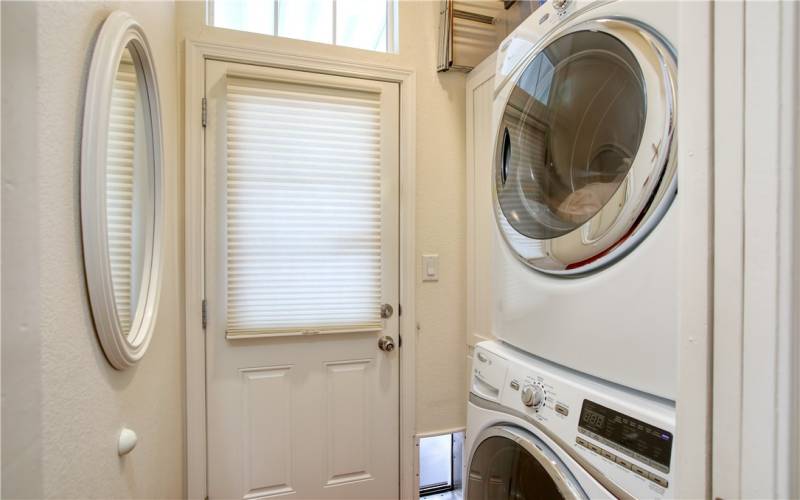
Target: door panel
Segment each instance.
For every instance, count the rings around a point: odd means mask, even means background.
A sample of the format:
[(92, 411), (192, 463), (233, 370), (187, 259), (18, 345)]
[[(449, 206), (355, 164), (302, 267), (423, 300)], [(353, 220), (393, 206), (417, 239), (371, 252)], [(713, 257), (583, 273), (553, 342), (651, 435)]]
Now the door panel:
[(369, 393), (370, 380), (375, 376), (370, 358), (326, 363), (326, 386), (327, 433), (325, 442), (327, 455), (327, 485), (332, 486), (371, 478), (369, 463), (369, 436), (363, 432), (368, 423), (372, 421)]
[(291, 404), (292, 392), (291, 375), (289, 366), (240, 369), (242, 393), (242, 413), (241, 426), (246, 437), (243, 442), (245, 462), (245, 496), (262, 496), (292, 492), (291, 485), (291, 442), (289, 438), (292, 433)]
[[(295, 498), (397, 498), (399, 491), (399, 352), (378, 350), (378, 338), (386, 334), (397, 340), (400, 322), (396, 314), (384, 319), (374, 308), (385, 302), (398, 310), (399, 228), (398, 114), (399, 90), (396, 84), (213, 61), (206, 62), (207, 127), (206, 132), (206, 290), (208, 319), (206, 332), (208, 461), (209, 498), (257, 498), (291, 496)], [(281, 236), (281, 226), (288, 232), (300, 226), (275, 219), (276, 210), (292, 206), (274, 200), (275, 178), (303, 189), (309, 160), (324, 179), (327, 168), (336, 168), (340, 183), (369, 186), (372, 178), (380, 179), (375, 191), (380, 208), (369, 213), (379, 215), (379, 233), (367, 238), (356, 235), (340, 241), (344, 260), (336, 262), (340, 227), (358, 228), (359, 211), (349, 211), (351, 222), (332, 220), (320, 225), (324, 238)], [(305, 116), (300, 108), (296, 115), (285, 111), (294, 94), (325, 104), (355, 107), (331, 118), (331, 123), (368, 110), (363, 103), (374, 99), (378, 119), (369, 127), (351, 125), (350, 138), (330, 140), (342, 132), (317, 118), (298, 128)], [(295, 200), (298, 207), (322, 214), (341, 213), (342, 193), (326, 193), (327, 182), (316, 198)], [(230, 258), (273, 258), (270, 264), (230, 282), (226, 273), (233, 268)], [(325, 280), (325, 268), (312, 258), (306, 274), (294, 264), (317, 252), (331, 260), (330, 274), (345, 266), (350, 271), (338, 281)], [(228, 95), (234, 87), (239, 94), (253, 87), (253, 103), (274, 102), (283, 115), (274, 117), (270, 108), (241, 108), (249, 96), (237, 96), (236, 108)], [(287, 144), (293, 140), (308, 145), (293, 151), (304, 158), (287, 158), (285, 151), (276, 151), (282, 141), (258, 134), (296, 134), (286, 139)], [(379, 245), (379, 279), (357, 260), (373, 245)], [(318, 307), (296, 308), (307, 289), (321, 297)], [(244, 252), (241, 242), (260, 231), (266, 235)], [(350, 152), (332, 151), (346, 139), (357, 145)], [(317, 278), (332, 292), (302, 285)], [(228, 304), (235, 304), (238, 322), (229, 322)], [(254, 136), (252, 123), (263, 123), (269, 114), (268, 123)], [(374, 298), (364, 280), (379, 284)], [(275, 255), (286, 257), (287, 266), (275, 265)], [(364, 133), (364, 149), (352, 134)], [(362, 174), (374, 155), (374, 171)], [(313, 133), (327, 129), (328, 136), (316, 139)], [(286, 248), (286, 241), (299, 241), (297, 248)], [(255, 211), (242, 213), (243, 201)], [(263, 329), (256, 320), (264, 310)], [(227, 300), (229, 292), (238, 294), (233, 302)], [(242, 290), (253, 290), (252, 296), (242, 296)], [(348, 309), (331, 310), (344, 303)]]

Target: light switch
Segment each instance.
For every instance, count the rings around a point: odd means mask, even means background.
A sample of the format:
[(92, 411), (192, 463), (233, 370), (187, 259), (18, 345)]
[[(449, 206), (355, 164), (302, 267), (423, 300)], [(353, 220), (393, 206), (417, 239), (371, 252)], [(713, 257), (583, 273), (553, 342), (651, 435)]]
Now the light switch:
[(422, 263), (423, 281), (438, 281), (439, 277), (439, 258), (438, 254), (427, 254), (422, 256)]

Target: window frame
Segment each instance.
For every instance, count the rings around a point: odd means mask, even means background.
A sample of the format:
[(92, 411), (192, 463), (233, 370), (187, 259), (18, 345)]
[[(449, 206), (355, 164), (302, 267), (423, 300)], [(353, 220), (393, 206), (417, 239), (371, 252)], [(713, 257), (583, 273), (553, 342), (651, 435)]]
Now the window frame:
[(280, 38), (290, 40), (300, 41), (308, 43), (319, 43), (336, 47), (380, 53), (393, 54), (397, 54), (399, 45), (397, 35), (399, 31), (397, 26), (398, 18), (398, 8), (399, 0), (384, 0), (386, 5), (386, 50), (384, 51), (341, 45), (337, 43), (337, 25), (336, 16), (337, 0), (332, 0), (333, 13), (332, 14), (332, 43), (320, 42), (312, 40), (282, 36), (278, 34), (279, 12), (279, 8), (280, 0), (274, 0), (274, 6), (272, 34), (268, 34), (219, 26), (214, 25), (214, 3), (218, 0), (205, 0), (204, 4), (205, 14), (205, 23), (209, 28), (242, 32), (260, 36)]

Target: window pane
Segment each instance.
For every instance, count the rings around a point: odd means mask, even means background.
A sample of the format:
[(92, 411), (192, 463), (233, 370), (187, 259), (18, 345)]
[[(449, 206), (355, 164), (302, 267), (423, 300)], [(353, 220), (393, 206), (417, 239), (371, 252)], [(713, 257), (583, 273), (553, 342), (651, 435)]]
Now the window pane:
[(516, 231), (532, 239), (552, 239), (568, 233), (581, 226), (613, 199), (631, 167), (644, 132), (646, 104), (646, 91), (641, 70), (633, 53), (620, 41), (604, 32), (580, 31), (559, 38), (543, 50), (528, 66), (512, 91), (503, 119), (504, 140), (496, 171), (497, 198), (506, 219)]
[(228, 78), (227, 115), (227, 333), (232, 335), (352, 328), (380, 328), (381, 274), (381, 152), (380, 103), (376, 94), (234, 78)]
[(333, 43), (333, 0), (279, 0), (278, 27), (278, 36), (300, 39), (324, 43)]
[(451, 484), (452, 452), (452, 434), (420, 438), (420, 489), (429, 488), (433, 486), (447, 486)]
[(566, 498), (560, 491), (551, 474), (543, 467), (541, 463), (518, 443), (505, 437), (493, 436), (480, 443), (471, 461), (467, 475), (469, 483), (467, 500), (510, 500), (539, 498), (546, 499), (561, 499)]
[(387, 51), (387, 4), (386, 0), (336, 0), (336, 23), (337, 37), (336, 44), (345, 46), (378, 51)]
[(272, 35), (274, 28), (274, 0), (214, 0), (213, 5), (213, 26)]

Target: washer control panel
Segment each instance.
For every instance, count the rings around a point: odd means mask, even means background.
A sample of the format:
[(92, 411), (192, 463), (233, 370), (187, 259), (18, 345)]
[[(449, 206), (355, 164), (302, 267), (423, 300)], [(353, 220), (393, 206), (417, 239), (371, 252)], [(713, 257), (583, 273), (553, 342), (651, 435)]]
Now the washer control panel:
[(544, 403), (545, 397), (545, 392), (541, 385), (534, 384), (532, 385), (526, 385), (522, 390), (521, 395), (521, 399), (524, 405), (532, 408), (535, 410), (539, 410)]
[(626, 455), (664, 473), (668, 473), (670, 468), (673, 437), (672, 433), (585, 398), (582, 405), (578, 428), (579, 433), (591, 438), (614, 450), (618, 453)]
[(507, 79), (531, 53), (544, 36), (562, 22), (582, 10), (592, 8), (600, 2), (589, 0), (552, 0), (542, 4), (526, 19), (506, 37), (500, 45), (497, 53), (495, 86), (496, 90), (502, 86)]
[(569, 0), (551, 0), (552, 2), (553, 7), (557, 13), (562, 13), (566, 12), (568, 6)]
[(578, 436), (576, 439), (577, 444), (594, 453), (624, 468), (632, 471), (643, 478), (653, 482), (659, 486), (667, 488), (669, 484), (667, 479), (656, 473), (648, 472), (647, 470), (631, 461), (592, 443)]
[(495, 401), (514, 415), (524, 418), (535, 429), (554, 441), (568, 455), (589, 470), (594, 469), (600, 482), (609, 481), (635, 498), (670, 498), (673, 489), (671, 460), (674, 443), (674, 404), (592, 378), (525, 354), (501, 343), (488, 342), (488, 350), (476, 345), (473, 366), (472, 392), (485, 399)]

